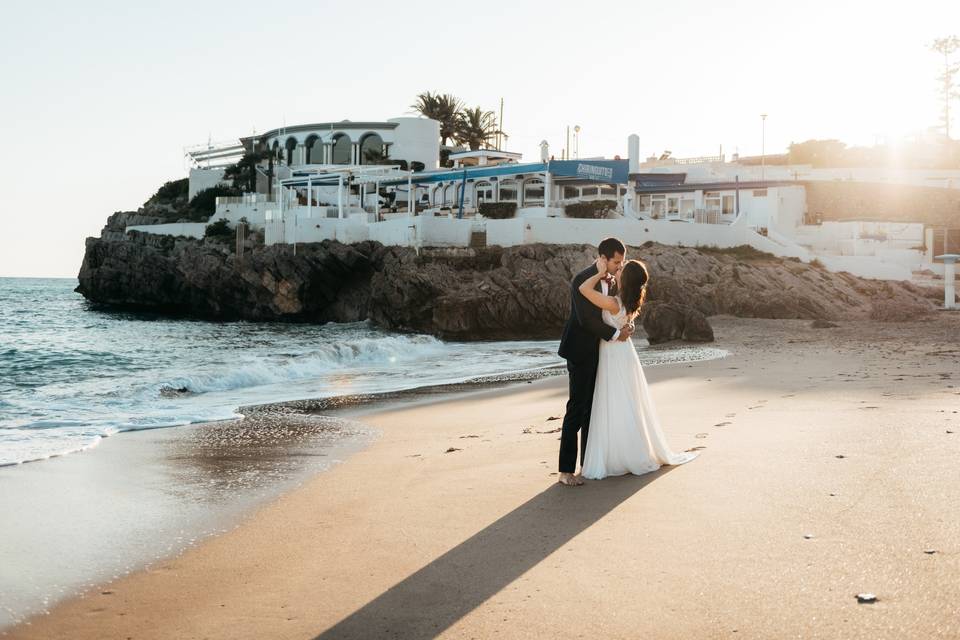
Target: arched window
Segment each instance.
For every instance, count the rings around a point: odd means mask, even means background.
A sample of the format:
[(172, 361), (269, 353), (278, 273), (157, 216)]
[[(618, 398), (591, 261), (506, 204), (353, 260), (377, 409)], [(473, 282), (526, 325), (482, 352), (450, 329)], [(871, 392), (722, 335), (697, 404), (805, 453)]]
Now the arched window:
[(361, 139), (360, 148), (360, 164), (376, 164), (384, 158), (383, 139), (377, 134), (371, 133), (366, 135)]
[(438, 207), (443, 205), (443, 185), (437, 185), (433, 190), (432, 197), (432, 201), (433, 205)]
[(291, 137), (286, 140), (285, 146), (286, 152), (286, 163), (288, 166), (293, 164), (294, 160), (294, 155), (298, 142), (295, 138)]
[(516, 181), (512, 180), (507, 180), (500, 183), (499, 188), (499, 202), (518, 202), (518, 190)]
[(306, 156), (305, 160), (306, 164), (323, 164), (323, 149), (320, 137), (314, 134), (308, 137), (305, 141)]
[(538, 179), (529, 179), (524, 184), (523, 202), (522, 207), (544, 205), (544, 184), (542, 180)]
[(452, 183), (447, 185), (444, 189), (444, 195), (443, 202), (444, 206), (452, 207), (456, 205), (457, 193), (458, 191), (455, 185)]
[(484, 202), (495, 202), (495, 192), (493, 184), (487, 181), (479, 181), (475, 187), (475, 192), (474, 205), (477, 206)]
[(352, 143), (349, 137), (344, 134), (338, 134), (333, 138), (332, 153), (332, 164), (351, 164), (352, 158)]

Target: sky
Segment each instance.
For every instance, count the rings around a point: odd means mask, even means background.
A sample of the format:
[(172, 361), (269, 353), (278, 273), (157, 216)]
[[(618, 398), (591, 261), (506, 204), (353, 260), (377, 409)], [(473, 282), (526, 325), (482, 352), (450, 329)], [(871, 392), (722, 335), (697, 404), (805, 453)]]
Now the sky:
[[(852, 145), (923, 131), (939, 123), (937, 87), (940, 59), (927, 48), (935, 38), (960, 33), (960, 2), (919, 0), (905, 4), (838, 0), (718, 2), (712, 0), (472, 3), (416, 1), (284, 2), (92, 2), (10, 3), (0, 20), (0, 129), (4, 151), (0, 156), (0, 276), (75, 277), (82, 262), (85, 237), (98, 235), (109, 213), (138, 208), (163, 182), (187, 176), (184, 147), (261, 132), (284, 125), (341, 120), (382, 120), (408, 114), (418, 92), (452, 93), (471, 105), (497, 111), (502, 97), (509, 149), (535, 161), (541, 139), (559, 156), (567, 126), (581, 126), (579, 157), (626, 155), (627, 135), (638, 133), (642, 157), (669, 150), (677, 157), (706, 155), (780, 153), (792, 142), (834, 137)], [(760, 113), (768, 113), (764, 146)]]

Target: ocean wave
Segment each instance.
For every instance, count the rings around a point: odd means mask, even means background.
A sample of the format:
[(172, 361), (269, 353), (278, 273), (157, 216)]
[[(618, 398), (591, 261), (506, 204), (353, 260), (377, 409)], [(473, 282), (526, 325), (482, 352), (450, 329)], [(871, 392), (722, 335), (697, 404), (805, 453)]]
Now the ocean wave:
[(412, 335), (357, 338), (325, 344), (305, 353), (294, 355), (278, 356), (274, 359), (262, 357), (245, 362), (240, 362), (221, 371), (178, 377), (160, 384), (157, 391), (162, 395), (179, 394), (194, 394), (237, 389), (317, 378), (340, 369), (358, 366), (394, 366), (440, 355), (446, 350), (444, 343), (430, 336)]

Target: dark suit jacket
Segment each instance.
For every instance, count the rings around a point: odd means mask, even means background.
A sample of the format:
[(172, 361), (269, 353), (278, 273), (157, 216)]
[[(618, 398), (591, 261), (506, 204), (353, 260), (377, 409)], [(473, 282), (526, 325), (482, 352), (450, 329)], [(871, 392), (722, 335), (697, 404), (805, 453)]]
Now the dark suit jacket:
[[(595, 306), (580, 293), (579, 288), (583, 282), (597, 273), (596, 265), (592, 265), (574, 277), (571, 283), (571, 311), (562, 336), (558, 354), (570, 362), (585, 364), (595, 364), (599, 356), (599, 340), (611, 340), (617, 330), (603, 322), (601, 309)], [(608, 293), (615, 294), (615, 283)], [(596, 289), (603, 291), (599, 282)]]

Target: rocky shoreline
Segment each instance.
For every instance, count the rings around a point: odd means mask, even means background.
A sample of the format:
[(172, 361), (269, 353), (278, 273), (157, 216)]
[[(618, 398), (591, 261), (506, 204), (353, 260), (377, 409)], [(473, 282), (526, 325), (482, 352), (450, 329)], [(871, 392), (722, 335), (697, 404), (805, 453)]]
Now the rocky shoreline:
[[(570, 277), (591, 262), (595, 249), (588, 245), (529, 245), (506, 248), (425, 248), (387, 247), (371, 241), (347, 246), (334, 241), (306, 244), (263, 246), (255, 234), (239, 258), (232, 242), (181, 238), (122, 231), (138, 213), (120, 213), (112, 215), (100, 238), (88, 238), (77, 291), (92, 302), (114, 307), (221, 320), (316, 322), (353, 322), (367, 319), (387, 330), (425, 333), (457, 340), (556, 338), (568, 314)], [(643, 259), (648, 265), (652, 281), (642, 323), (651, 343), (670, 340), (711, 341), (714, 337), (706, 316), (725, 314), (743, 317), (823, 320), (868, 319), (879, 301), (920, 316), (933, 310), (937, 293), (906, 283), (864, 280), (846, 273), (830, 273), (821, 267), (740, 248), (725, 250), (682, 248), (649, 243), (628, 249), (628, 257)]]

